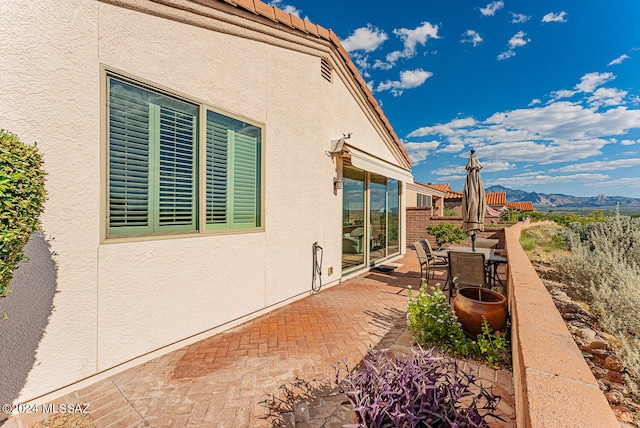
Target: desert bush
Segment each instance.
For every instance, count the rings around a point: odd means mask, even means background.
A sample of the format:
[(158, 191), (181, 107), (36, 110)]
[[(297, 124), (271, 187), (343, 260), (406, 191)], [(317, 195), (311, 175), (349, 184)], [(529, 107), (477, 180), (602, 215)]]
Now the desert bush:
[(568, 292), (577, 298), (589, 304), (591, 312), (602, 328), (619, 338), (621, 342), (619, 355), (627, 373), (627, 383), (636, 398), (640, 398), (640, 318), (637, 313), (640, 306), (640, 219), (616, 214), (599, 223), (582, 224), (572, 223), (562, 232), (572, 252), (570, 255), (557, 257), (554, 265), (569, 287)]
[(26, 145), (21, 142), (16, 135), (0, 130), (0, 299), (10, 292), (7, 288), (17, 265), (24, 257), (24, 248), (31, 234), (40, 228), (39, 217), (43, 210), (43, 204), (45, 199), (44, 180), (45, 174), (42, 168), (42, 158), (35, 145)]
[(463, 231), (461, 227), (448, 223), (441, 223), (434, 225), (429, 225), (426, 229), (427, 233), (434, 236), (436, 239), (436, 243), (438, 247), (446, 243), (458, 243), (468, 238), (468, 235)]

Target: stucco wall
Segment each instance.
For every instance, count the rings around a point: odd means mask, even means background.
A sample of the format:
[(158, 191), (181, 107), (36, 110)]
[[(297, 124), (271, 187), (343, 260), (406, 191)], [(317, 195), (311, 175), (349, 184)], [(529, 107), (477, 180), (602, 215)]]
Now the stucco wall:
[[(317, 53), (302, 53), (273, 45), (90, 0), (22, 2), (2, 3), (0, 22), (0, 126), (17, 134), (26, 142), (37, 141), (44, 155), (49, 196), (42, 221), (57, 268), (54, 308), (35, 351), (35, 361), (16, 400), (21, 401), (43, 394), (141, 355), (309, 291), (312, 277), (312, 245), (316, 240), (324, 248), (323, 283), (335, 283), (340, 279), (342, 192), (334, 192), (335, 160), (327, 154), (331, 141), (346, 132), (354, 133), (349, 143), (376, 156), (395, 162), (388, 148), (346, 86), (337, 76), (331, 84), (320, 76), (320, 58), (328, 55), (328, 47), (318, 43)], [(199, 236), (136, 242), (100, 242), (101, 204), (105, 186), (101, 178), (101, 115), (100, 110), (101, 66), (120, 71), (265, 125), (265, 231), (245, 234)], [(326, 273), (329, 267), (335, 268), (332, 277)]]

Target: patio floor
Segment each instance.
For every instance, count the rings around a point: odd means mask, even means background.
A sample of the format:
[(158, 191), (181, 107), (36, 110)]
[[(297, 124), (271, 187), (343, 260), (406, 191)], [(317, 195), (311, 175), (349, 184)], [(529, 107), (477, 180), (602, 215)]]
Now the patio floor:
[[(402, 265), (393, 272), (384, 273), (372, 271), (273, 311), (254, 320), (120, 373), (62, 398), (56, 402), (89, 404), (90, 415), (97, 427), (255, 427), (272, 426), (265, 418), (267, 411), (262, 402), (270, 394), (277, 394), (278, 388), (299, 378), (307, 380), (334, 379), (333, 365), (346, 358), (352, 366), (358, 363), (369, 347), (390, 348), (395, 354), (406, 353), (412, 344), (406, 329), (407, 286), (418, 289), (420, 281), (419, 266), (414, 252), (408, 248), (408, 254), (394, 263)], [(305, 427), (340, 427), (344, 423), (353, 423), (353, 412), (345, 415), (341, 397), (325, 397), (327, 400), (316, 400), (290, 418), (288, 426)], [(499, 410), (507, 422), (494, 421), (490, 425), (498, 427), (513, 427), (515, 415), (511, 374), (467, 363), (485, 387), (493, 385), (495, 393), (503, 397)], [(26, 414), (6, 420), (4, 427), (29, 427), (43, 419), (43, 414)], [(444, 283), (443, 273), (429, 284)]]

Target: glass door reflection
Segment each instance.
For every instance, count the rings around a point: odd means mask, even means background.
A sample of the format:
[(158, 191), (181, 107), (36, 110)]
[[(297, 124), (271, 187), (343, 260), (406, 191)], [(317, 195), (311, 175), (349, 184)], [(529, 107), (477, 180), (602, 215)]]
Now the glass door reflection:
[(342, 222), (343, 226), (342, 249), (342, 271), (365, 265), (365, 251), (367, 243), (365, 225), (365, 172), (345, 165), (343, 169), (343, 209)]
[(370, 173), (370, 180), (369, 190), (370, 200), (369, 216), (370, 224), (370, 263), (374, 263), (377, 260), (386, 257), (387, 237), (387, 178), (373, 173)]

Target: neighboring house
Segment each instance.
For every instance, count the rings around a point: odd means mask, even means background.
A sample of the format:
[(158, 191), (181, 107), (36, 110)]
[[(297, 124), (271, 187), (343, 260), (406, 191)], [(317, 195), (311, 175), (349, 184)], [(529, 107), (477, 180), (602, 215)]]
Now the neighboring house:
[(490, 193), (485, 193), (486, 203), (489, 207), (495, 210), (503, 210), (507, 204), (506, 197), (506, 192), (492, 192)]
[(515, 209), (519, 211), (525, 212), (529, 211), (536, 211), (534, 207), (533, 206), (531, 201), (527, 201), (525, 202), (507, 202), (506, 204), (506, 208), (509, 209)]
[[(37, 270), (53, 265), (45, 279), (54, 285), (48, 312), (36, 318), (8, 308), (14, 329), (4, 330), (0, 352), (19, 354), (3, 360), (2, 380), (13, 382), (3, 397), (20, 403), (107, 370), (114, 371), (191, 342), (309, 294), (314, 274), (312, 251), (316, 242), (323, 248), (320, 282), (326, 286), (405, 252), (405, 185), (412, 182), (410, 161), (394, 131), (334, 33), (258, 1), (168, 0), (161, 2), (129, 0), (75, 0), (71, 2), (15, 0), (4, 6), (0, 18), (0, 127), (17, 134), (25, 142), (37, 141), (46, 163), (48, 200), (42, 220), (44, 241), (34, 247), (42, 251), (20, 267), (21, 274), (12, 285), (17, 295), (42, 286)], [(34, 349), (21, 348), (27, 334), (35, 334)], [(27, 364), (15, 370), (21, 357)]]
[(407, 208), (420, 207), (428, 207), (432, 209), (432, 216), (443, 216), (444, 200), (445, 192), (441, 191), (429, 184), (425, 184), (414, 181), (413, 183), (407, 184), (406, 199), (406, 204)]

